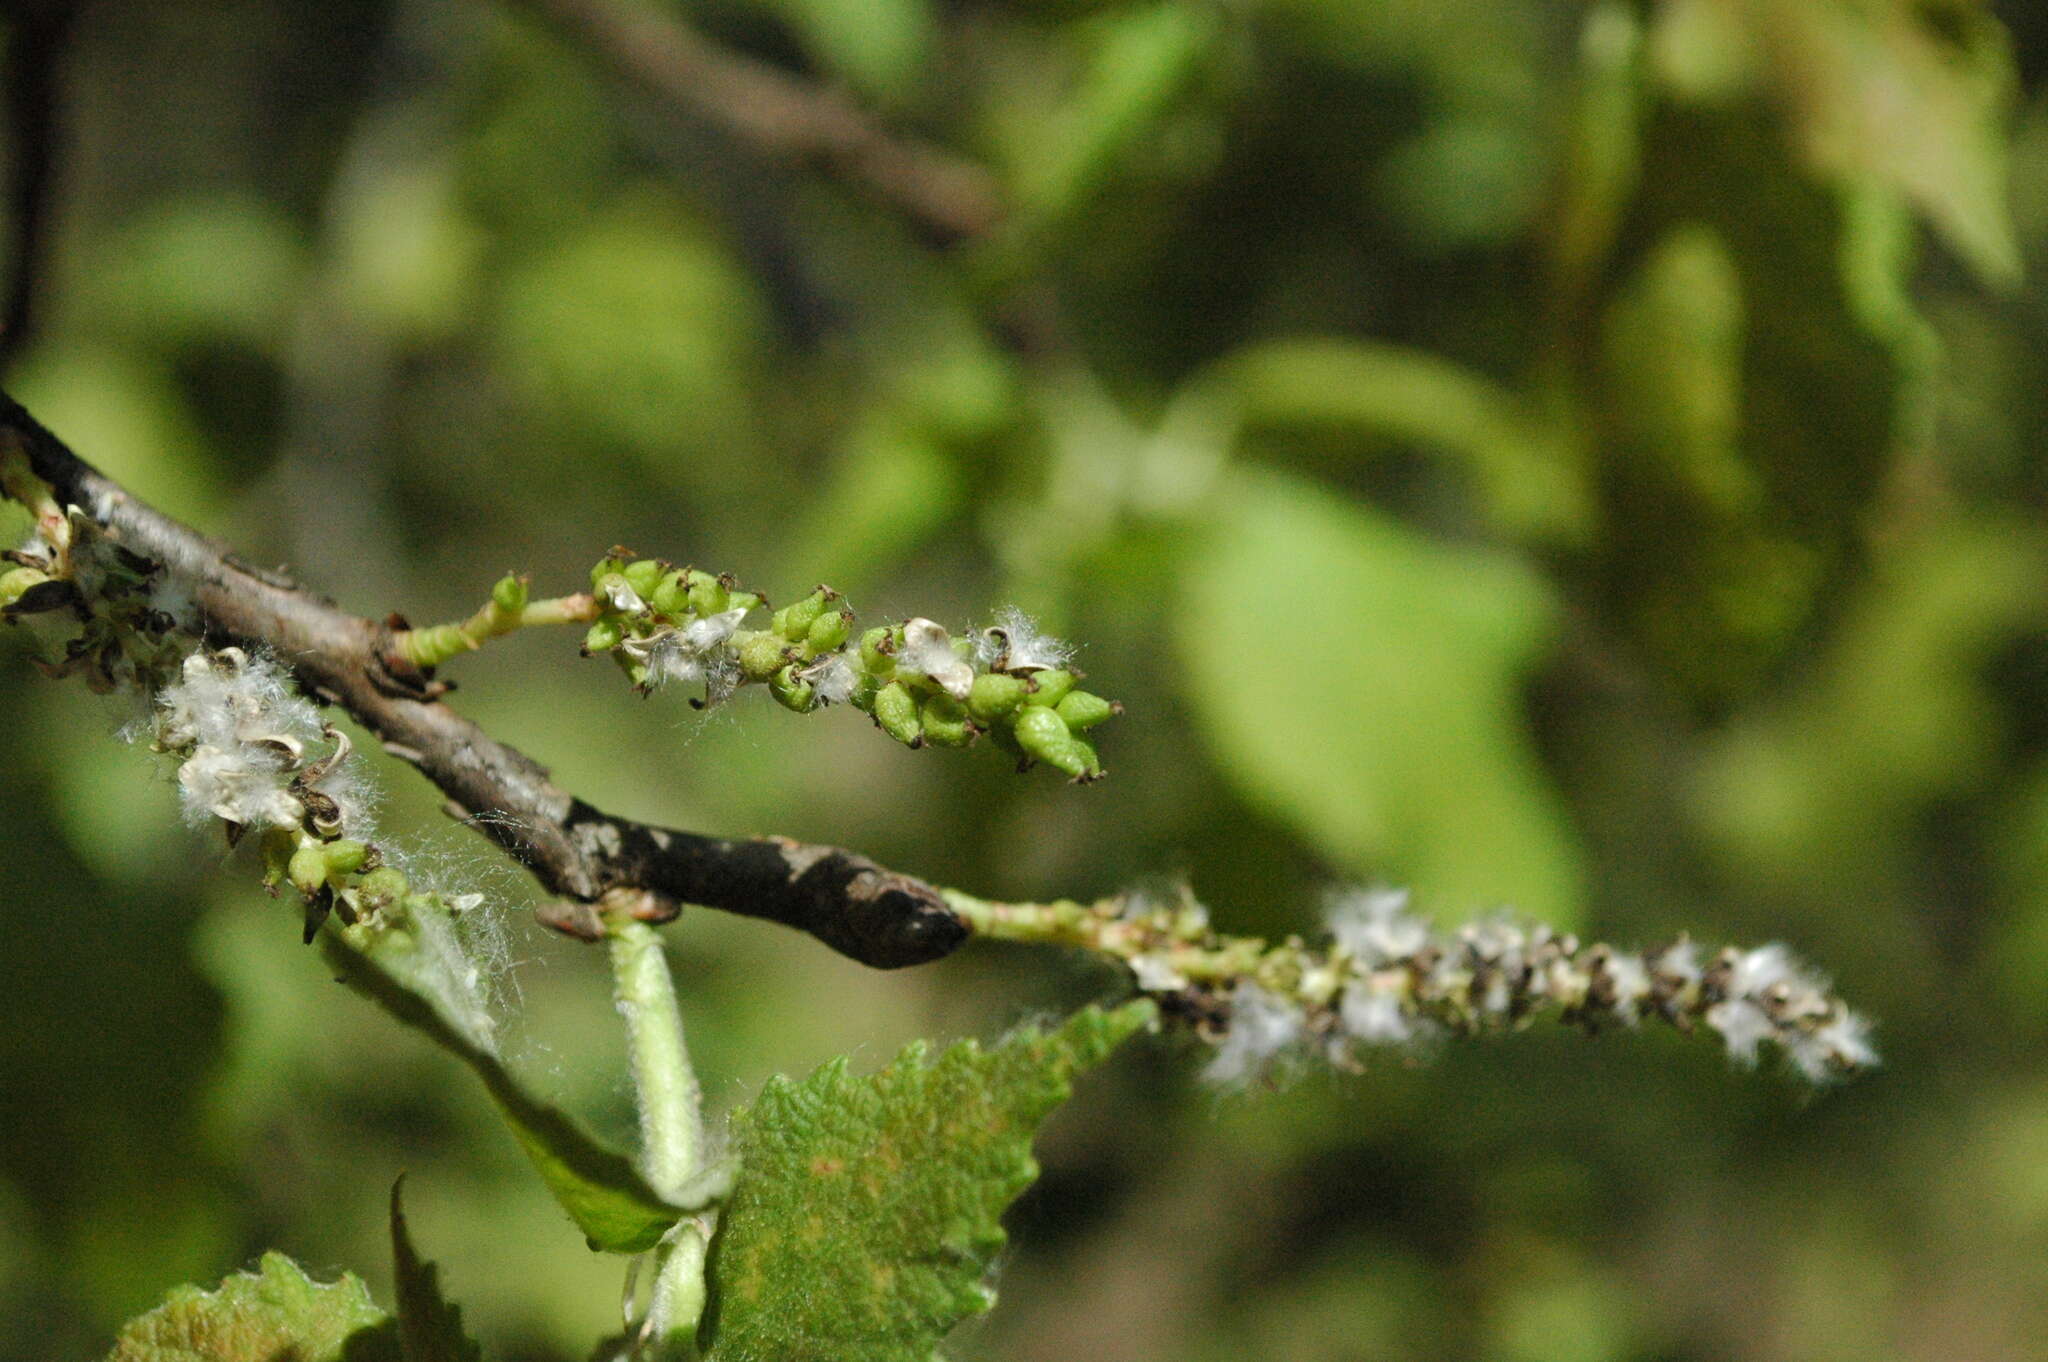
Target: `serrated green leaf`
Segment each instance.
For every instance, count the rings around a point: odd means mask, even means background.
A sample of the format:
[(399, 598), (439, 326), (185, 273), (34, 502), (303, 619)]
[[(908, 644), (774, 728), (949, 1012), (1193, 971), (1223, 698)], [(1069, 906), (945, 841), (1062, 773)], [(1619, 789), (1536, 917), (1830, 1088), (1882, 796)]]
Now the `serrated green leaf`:
[(322, 947), (342, 981), (461, 1059), (478, 1074), (513, 1133), (556, 1198), (596, 1250), (636, 1253), (653, 1247), (687, 1209), (670, 1205), (654, 1192), (627, 1157), (603, 1144), (567, 1113), (528, 1091), (500, 1058), (487, 1025), (439, 969), (430, 943), (410, 931), (351, 928), (322, 932)]
[(106, 1362), (356, 1362), (404, 1362), (395, 1321), (374, 1305), (362, 1280), (348, 1273), (332, 1284), (313, 1281), (285, 1254), (266, 1253), (255, 1272), (236, 1273), (211, 1292), (186, 1285), (173, 1290), (159, 1307), (131, 1321), (120, 1334)]
[(1219, 490), (1213, 519), (1191, 538), (1175, 620), (1186, 694), (1226, 776), (1352, 874), (1385, 876), (1414, 887), (1422, 900), (1461, 913), (1506, 903), (1560, 925), (1578, 919), (1582, 873), (1578, 848), (1539, 766), (1520, 706), (1520, 687), (1553, 630), (1556, 612), (1550, 591), (1534, 570), (1510, 553), (1438, 542), (1374, 509), (1352, 504), (1304, 479), (1242, 467)]
[(734, 1122), (743, 1174), (727, 1207), (711, 1261), (712, 1313), (707, 1324), (711, 1362), (928, 1362), (940, 1337), (958, 1321), (987, 1309), (994, 1299), (985, 1277), (1004, 1240), (1000, 1213), (1037, 1176), (1029, 1145), (1037, 1125), (1069, 1095), (1071, 1077), (1095, 1064), (1154, 1017), (1149, 1001), (1106, 1012), (1090, 1007), (1051, 1033), (1028, 1029), (987, 1050), (970, 1041), (953, 1046), (928, 1065), (922, 1045), (911, 1046), (892, 1066), (871, 1077), (855, 1077), (840, 1059), (798, 1083), (776, 1078)]
[(420, 1258), (409, 1237), (401, 1202), (403, 1178), (392, 1187), (390, 1211), (399, 1330), (406, 1362), (480, 1362), (480, 1348), (464, 1334), (459, 1307), (450, 1304), (442, 1295), (436, 1265)]

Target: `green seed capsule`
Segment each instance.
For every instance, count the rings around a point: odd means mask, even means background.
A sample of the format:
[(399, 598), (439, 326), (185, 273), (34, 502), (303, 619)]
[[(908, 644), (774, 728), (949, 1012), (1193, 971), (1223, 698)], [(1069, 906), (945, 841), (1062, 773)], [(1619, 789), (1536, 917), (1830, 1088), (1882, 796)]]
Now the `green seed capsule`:
[(893, 675), (894, 670), (893, 652), (900, 639), (894, 638), (895, 630), (890, 626), (876, 626), (863, 633), (860, 646), (861, 659), (864, 669), (875, 675), (885, 677)]
[(794, 640), (805, 638), (812, 626), (823, 616), (828, 600), (827, 589), (821, 588), (787, 608), (788, 637)]
[(624, 640), (624, 627), (619, 621), (602, 619), (592, 625), (587, 631), (582, 650), (588, 655), (610, 652)]
[(991, 723), (1013, 712), (1026, 698), (1027, 684), (1022, 678), (999, 673), (986, 673), (973, 678), (967, 702), (967, 708), (972, 717), (984, 723)]
[(872, 712), (878, 723), (890, 736), (907, 745), (916, 746), (922, 737), (918, 702), (900, 682), (892, 682), (877, 691)]
[(851, 613), (843, 611), (833, 611), (822, 614), (810, 627), (807, 636), (808, 647), (815, 653), (829, 652), (838, 648), (847, 640), (853, 620)]
[(1086, 691), (1072, 690), (1054, 706), (1056, 711), (1072, 731), (1079, 732), (1091, 728), (1111, 717), (1117, 712), (1117, 706), (1105, 698)]
[(356, 886), (358, 895), (362, 902), (373, 911), (384, 907), (403, 897), (408, 889), (408, 882), (403, 873), (392, 867), (385, 866), (364, 874)]
[(679, 618), (690, 610), (689, 582), (687, 574), (680, 569), (665, 574), (647, 599), (649, 604), (657, 611), (673, 619)]
[(1052, 708), (1036, 705), (1026, 705), (1017, 712), (1013, 728), (1018, 743), (1025, 753), (1069, 775), (1080, 776), (1089, 771), (1089, 753), (1085, 744), (1073, 737), (1066, 724)]
[(750, 681), (763, 681), (775, 674), (786, 664), (785, 645), (780, 637), (770, 631), (747, 631), (735, 635), (732, 641), (742, 672)]
[(622, 572), (626, 565), (623, 559), (614, 555), (600, 560), (591, 570), (590, 579), (593, 591), (601, 591), (606, 578)]
[(693, 570), (686, 576), (690, 610), (695, 614), (706, 617), (724, 612), (732, 607), (729, 589), (719, 578), (701, 570)]
[(319, 891), (327, 879), (328, 866), (324, 847), (319, 844), (302, 845), (292, 853), (288, 863), (287, 878), (303, 894), (310, 897)]
[(328, 873), (332, 875), (342, 875), (351, 874), (361, 869), (368, 857), (368, 846), (358, 839), (338, 839), (325, 845), (324, 859)]
[(528, 587), (526, 581), (517, 575), (507, 575), (495, 584), (492, 591), (493, 602), (500, 610), (510, 613), (516, 613), (523, 610), (528, 600)]
[(706, 613), (723, 613), (723, 610), (740, 609), (747, 612), (766, 604), (766, 599), (756, 592), (730, 591), (722, 610)]
[(769, 680), (769, 688), (776, 700), (792, 711), (800, 713), (808, 712), (816, 706), (815, 690), (811, 683), (800, 678), (795, 664), (787, 664), (775, 672)]
[(966, 747), (972, 740), (977, 730), (969, 720), (965, 706), (952, 696), (942, 692), (926, 699), (921, 706), (920, 713), (924, 736), (933, 744), (949, 747)]
[(1073, 688), (1077, 679), (1071, 671), (1054, 669), (1035, 672), (1029, 677), (1035, 687), (1028, 696), (1028, 704), (1051, 707), (1057, 706)]
[(627, 583), (643, 600), (650, 596), (659, 584), (664, 573), (664, 564), (652, 559), (642, 559), (629, 564), (620, 571)]

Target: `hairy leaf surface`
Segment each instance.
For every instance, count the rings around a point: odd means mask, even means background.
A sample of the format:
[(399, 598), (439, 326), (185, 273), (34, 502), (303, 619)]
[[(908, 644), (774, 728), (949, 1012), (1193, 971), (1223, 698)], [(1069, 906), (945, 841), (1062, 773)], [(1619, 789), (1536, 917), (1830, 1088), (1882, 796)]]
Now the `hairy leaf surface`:
[(1139, 1002), (1109, 1012), (1088, 1008), (1054, 1031), (1025, 1030), (986, 1050), (971, 1040), (952, 1046), (930, 1064), (917, 1044), (879, 1074), (858, 1078), (837, 1060), (800, 1082), (774, 1079), (735, 1124), (743, 1174), (726, 1211), (712, 1261), (711, 1358), (716, 1362), (927, 1362), (941, 1336), (960, 1320), (990, 1308), (989, 1270), (1005, 1239), (998, 1217), (1037, 1175), (1029, 1144), (1038, 1124), (1069, 1096), (1071, 1080), (1153, 1019), (1152, 1004)]
[(211, 1292), (187, 1285), (174, 1289), (160, 1306), (128, 1323), (118, 1338), (107, 1362), (386, 1362), (404, 1362), (395, 1321), (374, 1305), (362, 1280), (348, 1273), (332, 1284), (313, 1281), (287, 1256), (275, 1252), (264, 1255), (256, 1272), (236, 1273)]

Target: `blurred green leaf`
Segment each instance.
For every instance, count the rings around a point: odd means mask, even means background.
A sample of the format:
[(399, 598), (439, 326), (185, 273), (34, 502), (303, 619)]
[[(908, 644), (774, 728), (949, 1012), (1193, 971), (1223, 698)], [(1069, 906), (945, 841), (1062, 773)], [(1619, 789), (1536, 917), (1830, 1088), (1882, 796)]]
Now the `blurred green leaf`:
[(930, 69), (939, 34), (931, 0), (771, 0), (774, 9), (791, 25), (821, 66), (839, 75), (862, 94), (887, 104), (906, 103)]
[(1221, 487), (1211, 520), (1189, 542), (1173, 623), (1186, 696), (1227, 777), (1349, 872), (1413, 885), (1424, 904), (1459, 913), (1507, 903), (1563, 926), (1578, 920), (1581, 895), (1580, 855), (1536, 758), (1520, 710), (1519, 688), (1552, 635), (1556, 607), (1541, 577), (1515, 557), (1495, 550), (1441, 543), (1299, 478), (1240, 468)]
[(1646, 127), (1643, 175), (1628, 236), (1631, 253), (1613, 263), (1623, 284), (1607, 304), (1581, 399), (1601, 462), (1598, 484), (1608, 511), (1592, 600), (1700, 713), (1724, 713), (1765, 688), (1824, 610), (1829, 586), (1860, 570), (1889, 479), (1907, 462), (1938, 459), (1930, 420), (1940, 375), (1935, 346), (1912, 296), (1914, 224), (1898, 193), (1879, 185), (1829, 186), (1786, 158), (1779, 119), (1758, 101), (1725, 108), (1664, 107)]
[(1519, 1264), (1510, 1285), (1502, 1292), (1491, 1327), (1492, 1345), (1485, 1355), (1500, 1362), (1614, 1362), (1635, 1355), (1631, 1347), (1633, 1299), (1613, 1281), (1561, 1252), (1542, 1253), (1540, 1246), (1530, 1245), (1536, 1264)]
[(804, 501), (788, 537), (792, 546), (785, 572), (795, 582), (827, 581), (842, 591), (859, 592), (874, 577), (917, 545), (958, 508), (962, 480), (938, 439), (893, 415), (877, 413), (860, 422), (847, 437), (810, 497)]
[(338, 1362), (417, 1362), (402, 1354), (396, 1324), (372, 1303), (362, 1280), (347, 1274), (334, 1283), (316, 1283), (285, 1255), (265, 1253), (256, 1272), (236, 1273), (210, 1293), (191, 1286), (176, 1288), (157, 1309), (130, 1322), (118, 1338), (107, 1362)]
[(235, 194), (179, 196), (158, 205), (114, 233), (103, 268), (81, 277), (77, 303), (86, 314), (111, 331), (128, 334), (154, 346), (234, 341), (265, 351), (280, 343), (305, 270), (304, 251), (296, 226), (276, 206)]
[(499, 1056), (489, 1017), (461, 985), (459, 956), (452, 968), (438, 933), (447, 933), (425, 910), (414, 910), (406, 927), (329, 929), (320, 936), (323, 953), (345, 983), (465, 1062), (482, 1080), (512, 1132), (555, 1197), (595, 1249), (627, 1254), (651, 1249), (684, 1212), (658, 1196), (626, 1157), (602, 1144), (569, 1115), (529, 1092)]
[(1484, 377), (1436, 355), (1374, 342), (1334, 338), (1296, 338), (1252, 346), (1223, 361), (1216, 372), (1219, 385), (1237, 399), (1246, 423), (1338, 425), (1442, 451), (1462, 463), (1494, 521), (1507, 532), (1571, 537), (1589, 530), (1592, 510), (1576, 451), (1564, 438), (1548, 434), (1511, 394)]
[(1993, 713), (1984, 702), (1980, 672), (1993, 648), (2048, 613), (2040, 588), (2048, 576), (2048, 542), (2012, 523), (1939, 519), (1889, 547), (1826, 652), (1803, 682), (1727, 731), (1701, 763), (1694, 807), (1706, 831), (1730, 859), (1782, 883), (1852, 885), (1899, 861), (1912, 815), (1940, 796), (1956, 793), (1984, 775), (2001, 744)]
[(38, 347), (9, 379), (8, 391), (30, 407), (45, 424), (76, 448), (92, 450), (94, 465), (155, 506), (193, 523), (211, 523), (221, 500), (218, 464), (205, 454), (205, 442), (167, 364), (128, 350), (83, 344), (76, 347), (53, 345)]
[(1462, 112), (1435, 122), (1394, 150), (1380, 168), (1379, 184), (1389, 208), (1417, 246), (1433, 253), (1499, 246), (1521, 234), (1543, 199), (1548, 173), (1546, 130), (1505, 117)]
[[(70, 723), (80, 717), (55, 694), (40, 695), (42, 712), (31, 729), (47, 742), (42, 756), (48, 772), (51, 810), (73, 851), (110, 882), (138, 888), (161, 878), (165, 863), (190, 850), (190, 831), (182, 825), (176, 790), (167, 781), (149, 779), (157, 772), (130, 747), (116, 743), (80, 744)], [(119, 801), (109, 803), (109, 790), (121, 789)]]
[(1694, 93), (1724, 97), (1745, 74), (1761, 74), (1791, 111), (1797, 145), (1813, 167), (1849, 189), (1874, 182), (1907, 196), (1985, 283), (2008, 287), (2019, 281), (2020, 261), (2009, 212), (2006, 130), (2017, 79), (2010, 41), (1999, 22), (1975, 0), (1678, 0), (1664, 7), (1657, 41), (1664, 68)]
[(2048, 992), (2040, 984), (2048, 975), (2048, 767), (2031, 771), (1993, 820), (1993, 869), (1998, 902), (2003, 910), (1984, 949), (1985, 960), (2012, 1013), (2039, 1027), (2048, 1020)]
[(1710, 228), (1691, 223), (1668, 232), (1641, 264), (1636, 275), (1609, 308), (1603, 339), (1603, 358), (1631, 452), (1654, 459), (1702, 503), (1722, 514), (1738, 514), (1753, 506), (1762, 489), (1740, 450), (1744, 305), (1737, 269), (1720, 237)]
[(1164, 118), (1197, 72), (1222, 31), (1217, 16), (1205, 7), (1161, 3), (1104, 14), (1074, 27), (1085, 46), (1082, 75), (1055, 117), (1016, 128), (1022, 142), (1016, 174), (1018, 211), (1027, 235), (1067, 219), (1107, 185), (1121, 157)]
[(1005, 1239), (998, 1217), (1037, 1175), (1030, 1151), (1033, 1131), (1069, 1095), (1071, 1081), (1152, 1020), (1153, 1005), (1139, 1001), (1110, 1012), (1088, 1007), (1054, 1031), (1024, 1030), (985, 1050), (972, 1041), (956, 1044), (927, 1065), (923, 1044), (913, 1045), (882, 1073), (859, 1079), (837, 1060), (800, 1082), (772, 1079), (753, 1106), (734, 1118), (742, 1175), (725, 1210), (711, 1263), (714, 1314), (708, 1322), (711, 1362), (928, 1362), (939, 1339), (960, 1320), (988, 1309), (994, 1299), (985, 1279)]
[(557, 246), (515, 266), (501, 285), (498, 337), (506, 370), (533, 406), (585, 445), (630, 453), (647, 469), (686, 488), (714, 488), (746, 467), (744, 436), (750, 422), (750, 374), (763, 349), (764, 316), (752, 283), (700, 223), (661, 196), (643, 195), (613, 203)]
[(366, 173), (336, 214), (334, 224), (336, 260), (333, 287), (350, 312), (390, 335), (438, 337), (458, 328), (474, 310), (477, 273), (485, 242), (459, 200), (451, 171), (438, 165), (394, 160)]
[(464, 1332), (459, 1308), (448, 1303), (442, 1295), (437, 1266), (420, 1258), (411, 1241), (402, 1209), (402, 1177), (392, 1188), (390, 1210), (398, 1320), (405, 1362), (480, 1362), (480, 1349)]
[(1570, 135), (1555, 190), (1554, 220), (1546, 236), (1556, 304), (1568, 314), (1591, 287), (1613, 244), (1641, 172), (1641, 129), (1646, 103), (1643, 25), (1621, 0), (1603, 0), (1590, 8), (1580, 34), (1575, 105), (1569, 124)]
[(1447, 1343), (1455, 1313), (1438, 1291), (1428, 1268), (1413, 1248), (1392, 1237), (1371, 1237), (1355, 1232), (1333, 1243), (1300, 1246), (1306, 1260), (1284, 1280), (1264, 1283), (1257, 1292), (1246, 1292), (1235, 1328), (1211, 1331), (1194, 1357), (1203, 1362), (1242, 1362), (1247, 1358), (1301, 1360), (1369, 1359), (1373, 1362), (1419, 1362), (1457, 1354)]

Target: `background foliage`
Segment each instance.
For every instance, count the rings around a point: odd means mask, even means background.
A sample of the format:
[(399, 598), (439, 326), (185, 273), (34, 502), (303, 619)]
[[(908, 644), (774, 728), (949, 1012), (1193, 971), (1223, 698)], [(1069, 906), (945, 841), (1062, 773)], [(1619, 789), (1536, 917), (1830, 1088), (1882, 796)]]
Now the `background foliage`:
[[(846, 712), (797, 721), (757, 696), (702, 718), (668, 697), (636, 703), (565, 637), (519, 636), (454, 669), (465, 708), (602, 806), (685, 826), (833, 841), (977, 893), (1087, 895), (1185, 874), (1233, 931), (1312, 930), (1330, 880), (1385, 878), (1451, 919), (1506, 903), (1619, 940), (1787, 938), (1880, 1020), (1889, 1069), (1815, 1102), (1669, 1037), (1538, 1034), (1244, 1100), (1218, 1098), (1171, 1045), (1139, 1043), (1093, 1077), (1046, 1131), (1044, 1178), (1014, 1214), (1002, 1307), (952, 1347), (968, 1359), (1949, 1358), (2048, 1357), (2048, 477), (2035, 446), (2048, 410), (2048, 117), (2048, 12), (2018, 0), (1235, 0), (705, 0), (687, 12), (709, 34), (835, 85), (993, 168), (1014, 209), (993, 239), (934, 253), (899, 218), (824, 178), (779, 170), (605, 76), (517, 8), (411, 0), (175, 6), (96, 0), (76, 28), (47, 329), (9, 381), (50, 426), (141, 493), (363, 610), (455, 617), (510, 566), (566, 591), (609, 542), (734, 571), (781, 601), (827, 579), (869, 613), (979, 621), (1013, 600), (1087, 646), (1081, 662), (1130, 707), (1104, 744), (1111, 780), (1082, 790), (1012, 777), (998, 757), (905, 753)], [(320, 1270), (357, 1269), (388, 1302), (385, 1196), (404, 1169), (414, 1233), (493, 1358), (568, 1358), (615, 1321), (617, 1268), (590, 1256), (454, 1065), (335, 986), (283, 911), (177, 824), (174, 795), (89, 696), (1, 667), (0, 1355), (92, 1356), (175, 1281), (213, 1281), (275, 1247)], [(1038, 953), (989, 946), (910, 974), (872, 974), (775, 929), (694, 912), (670, 932), (700, 1067), (721, 1110), (841, 1053), (871, 1071), (915, 1036), (984, 1035), (1104, 993), (1108, 977)], [(394, 768), (384, 818), (499, 895), (521, 1058), (572, 1104), (631, 1121), (600, 959), (528, 925), (529, 886)]]

